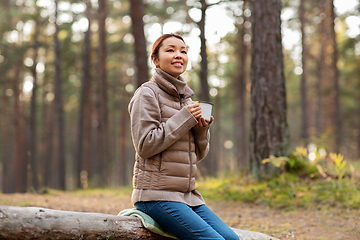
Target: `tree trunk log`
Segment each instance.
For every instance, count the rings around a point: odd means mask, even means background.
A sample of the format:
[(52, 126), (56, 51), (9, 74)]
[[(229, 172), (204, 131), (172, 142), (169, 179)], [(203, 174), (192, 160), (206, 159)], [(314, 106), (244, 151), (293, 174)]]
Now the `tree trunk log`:
[[(128, 217), (98, 213), (75, 212), (69, 211), (53, 210), (45, 208), (31, 207), (0, 206), (0, 238), (3, 239), (134, 239), (145, 239), (150, 240), (155, 239), (159, 240), (166, 239), (171, 239), (156, 234), (149, 231), (143, 227), (141, 221), (135, 217)], [(239, 236), (241, 240), (276, 240), (264, 234), (255, 232), (233, 229)]]

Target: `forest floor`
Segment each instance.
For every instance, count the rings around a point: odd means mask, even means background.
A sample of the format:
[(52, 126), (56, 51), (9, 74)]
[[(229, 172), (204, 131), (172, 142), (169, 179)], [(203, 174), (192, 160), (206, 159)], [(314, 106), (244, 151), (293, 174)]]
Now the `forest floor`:
[[(360, 239), (360, 210), (346, 209), (304, 209), (288, 211), (257, 206), (258, 205), (226, 201), (207, 201), (207, 205), (230, 226), (236, 228), (260, 232), (282, 239), (316, 240), (321, 239), (332, 239), (353, 240)], [(62, 210), (86, 212), (94, 212), (112, 214), (116, 215), (121, 209), (132, 208), (130, 201), (130, 194), (116, 193), (117, 190), (104, 190), (88, 192), (87, 191), (71, 192), (64, 192), (52, 191), (48, 194), (0, 194), (0, 205), (25, 206), (34, 206)]]

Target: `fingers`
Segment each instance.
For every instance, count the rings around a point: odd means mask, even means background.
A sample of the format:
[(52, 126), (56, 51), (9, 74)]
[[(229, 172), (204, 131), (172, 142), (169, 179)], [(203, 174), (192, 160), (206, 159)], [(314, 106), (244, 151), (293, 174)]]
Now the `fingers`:
[(214, 117), (212, 116), (211, 115), (210, 122), (208, 123), (212, 123), (214, 121)]
[(215, 117), (211, 116), (210, 121), (205, 120), (203, 117), (200, 117), (198, 121), (198, 124), (195, 126), (200, 127), (206, 127), (211, 124), (214, 120), (214, 118)]
[(187, 108), (193, 116), (197, 119), (201, 117), (201, 111), (200, 104), (197, 102), (193, 102), (186, 106)]

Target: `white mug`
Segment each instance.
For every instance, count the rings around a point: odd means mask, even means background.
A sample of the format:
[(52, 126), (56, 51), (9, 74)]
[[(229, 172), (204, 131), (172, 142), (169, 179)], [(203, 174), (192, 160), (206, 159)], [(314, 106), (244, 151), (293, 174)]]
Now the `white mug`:
[(201, 109), (201, 113), (203, 118), (207, 121), (210, 121), (211, 119), (213, 103), (205, 101), (198, 101), (200, 105)]

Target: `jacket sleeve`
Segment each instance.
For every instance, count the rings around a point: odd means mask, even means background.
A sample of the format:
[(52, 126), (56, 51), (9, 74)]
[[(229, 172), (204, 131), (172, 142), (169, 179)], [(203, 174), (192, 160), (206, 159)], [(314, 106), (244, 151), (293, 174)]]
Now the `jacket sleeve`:
[(198, 162), (205, 158), (209, 151), (210, 132), (210, 128), (211, 124), (210, 124), (206, 127), (200, 127), (194, 126), (192, 130), (193, 132), (195, 144), (195, 152), (197, 156), (197, 160)]
[(183, 108), (171, 117), (165, 122), (161, 122), (161, 110), (157, 99), (153, 90), (147, 87), (141, 87), (135, 94), (129, 104), (129, 111), (131, 120), (131, 133), (134, 146), (137, 153), (141, 158), (146, 159), (151, 157), (163, 151), (176, 142), (179, 138), (190, 130), (193, 126), (197, 124), (197, 120), (193, 116), (187, 108)]

